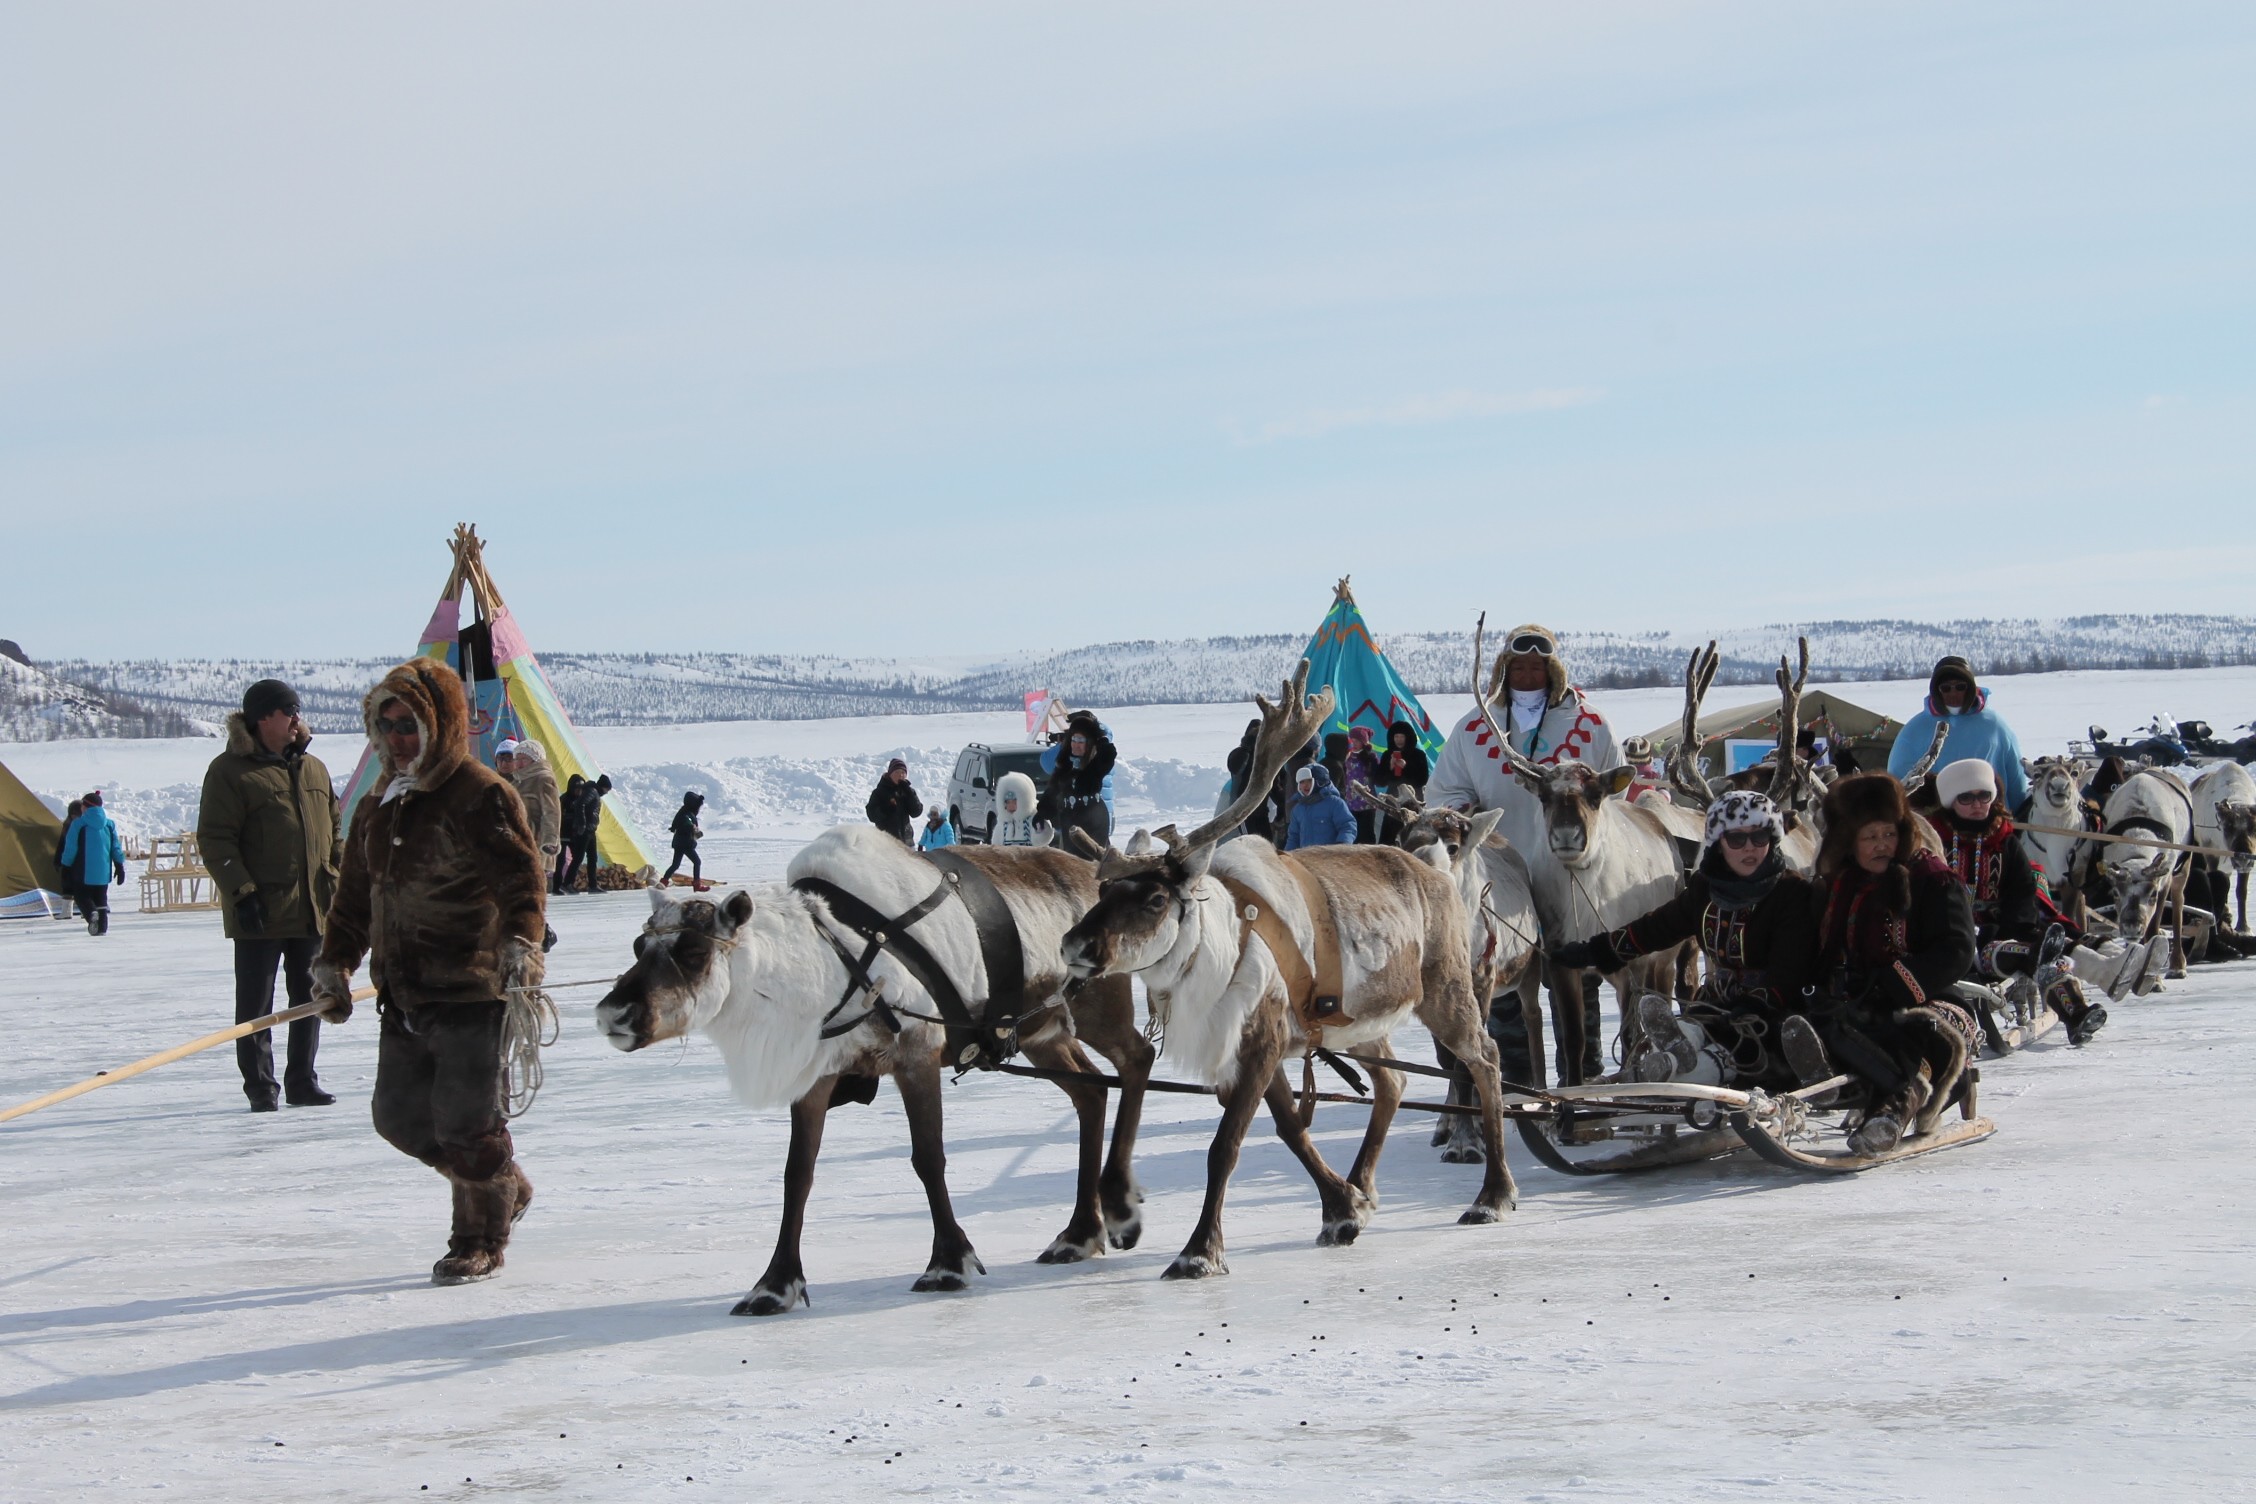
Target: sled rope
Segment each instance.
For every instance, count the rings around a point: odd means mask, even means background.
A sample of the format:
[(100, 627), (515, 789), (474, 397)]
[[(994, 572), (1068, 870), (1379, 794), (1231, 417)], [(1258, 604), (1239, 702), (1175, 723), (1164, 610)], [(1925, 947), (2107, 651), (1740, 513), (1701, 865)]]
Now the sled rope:
[(2053, 826), (2016, 823), (2016, 831), (2040, 834), (2074, 836), (2085, 840), (2136, 845), (2164, 851), (2194, 854), (2216, 854), (2218, 849), (2163, 841), (2141, 836), (2123, 835)]
[[(296, 1006), (218, 1031), (147, 1057), (113, 1071), (105, 1071), (67, 1087), (0, 1112), (0, 1122), (11, 1120), (234, 1040), (318, 1014), (332, 1004), (316, 1001)], [(362, 1001), (376, 996), (376, 989), (368, 986), (350, 994), (353, 1001)]]

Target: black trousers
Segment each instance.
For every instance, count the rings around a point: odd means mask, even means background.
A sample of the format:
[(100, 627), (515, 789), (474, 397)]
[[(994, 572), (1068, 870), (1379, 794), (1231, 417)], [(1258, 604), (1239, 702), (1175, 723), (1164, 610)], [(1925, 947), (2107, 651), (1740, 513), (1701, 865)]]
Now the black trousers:
[(594, 893), (596, 879), (595, 838), (591, 836), (585, 839), (566, 842), (559, 858), (559, 891), (569, 891), (584, 869), (586, 890)]
[[(244, 1023), (273, 1013), (277, 969), (283, 973), (289, 1005), (295, 1007), (312, 999), (311, 967), (319, 952), (319, 937), (261, 938), (235, 940), (236, 1023)], [(236, 1054), (246, 1096), (255, 1102), (275, 1100), (280, 1093), (274, 1073), (270, 1029), (236, 1040)], [(295, 1019), (289, 1026), (283, 1086), (295, 1093), (318, 1085), (315, 1063), (321, 1025), (318, 1016)]]
[(379, 1056), (371, 1111), (378, 1134), (400, 1151), (462, 1181), (483, 1182), (500, 1174), (513, 1158), (513, 1145), (503, 1110), (503, 1028), (506, 1006), (499, 1001), (446, 1004), (411, 1011), (380, 1002)]
[(94, 918), (97, 912), (107, 910), (109, 906), (109, 885), (80, 883), (74, 885), (74, 898), (82, 918)]
[(691, 864), (693, 881), (701, 880), (701, 857), (695, 845), (685, 847), (677, 845), (673, 850), (673, 859), (663, 876), (662, 881), (671, 879), (686, 858)]

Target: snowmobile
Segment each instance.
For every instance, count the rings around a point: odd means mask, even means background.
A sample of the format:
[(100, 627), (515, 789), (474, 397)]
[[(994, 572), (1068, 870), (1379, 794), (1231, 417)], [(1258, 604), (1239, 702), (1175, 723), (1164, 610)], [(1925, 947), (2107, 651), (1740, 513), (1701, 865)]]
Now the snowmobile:
[(2138, 740), (2120, 743), (2112, 742), (2106, 729), (2095, 724), (2088, 727), (2088, 754), (2101, 758), (2119, 757), (2134, 765), (2141, 763), (2156, 767), (2180, 766), (2189, 760), (2187, 746), (2178, 725), (2166, 715), (2157, 715)]

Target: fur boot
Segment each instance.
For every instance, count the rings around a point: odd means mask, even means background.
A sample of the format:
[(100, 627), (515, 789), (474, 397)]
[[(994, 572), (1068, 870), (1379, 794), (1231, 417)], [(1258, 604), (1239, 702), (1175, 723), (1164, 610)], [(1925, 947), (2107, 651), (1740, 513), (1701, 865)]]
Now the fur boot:
[[(454, 1225), (446, 1256), (433, 1264), (432, 1283), (446, 1287), (489, 1279), (501, 1271), (512, 1219), (518, 1208), (517, 1184), (523, 1179), (520, 1171), (514, 1179), (508, 1170), (487, 1180), (471, 1181), (449, 1176), (454, 1191)], [(526, 1182), (524, 1204), (530, 1205), (530, 1185)]]

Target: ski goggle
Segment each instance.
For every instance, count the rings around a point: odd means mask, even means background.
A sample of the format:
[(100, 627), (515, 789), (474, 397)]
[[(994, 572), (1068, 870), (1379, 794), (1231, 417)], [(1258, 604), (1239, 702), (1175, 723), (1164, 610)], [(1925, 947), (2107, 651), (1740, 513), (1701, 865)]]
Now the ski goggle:
[(1546, 657), (1557, 657), (1556, 642), (1547, 634), (1536, 632), (1523, 632), (1509, 639), (1507, 646), (1509, 653), (1516, 655), (1526, 655), (1531, 654)]

